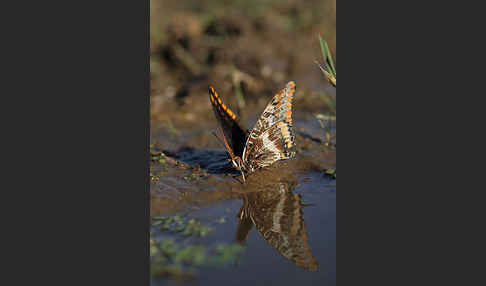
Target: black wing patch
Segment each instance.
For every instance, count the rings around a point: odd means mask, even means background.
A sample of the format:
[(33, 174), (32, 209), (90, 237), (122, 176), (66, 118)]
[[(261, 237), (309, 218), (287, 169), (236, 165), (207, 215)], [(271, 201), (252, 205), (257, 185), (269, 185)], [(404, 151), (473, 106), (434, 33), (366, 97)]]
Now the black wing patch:
[(211, 85), (209, 88), (209, 93), (210, 101), (213, 107), (213, 110), (221, 126), (225, 137), (232, 150), (235, 155), (241, 157), (243, 153), (244, 148), (247, 138), (247, 133), (241, 126), (238, 122), (236, 115), (230, 108), (225, 105), (220, 97)]

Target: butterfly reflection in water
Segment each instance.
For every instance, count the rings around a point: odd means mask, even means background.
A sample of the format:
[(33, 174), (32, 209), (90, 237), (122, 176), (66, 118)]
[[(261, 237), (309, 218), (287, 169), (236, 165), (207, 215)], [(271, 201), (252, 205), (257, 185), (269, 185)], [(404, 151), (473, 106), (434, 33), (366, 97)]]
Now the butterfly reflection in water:
[(245, 173), (250, 173), (256, 170), (270, 165), (279, 160), (292, 159), (295, 155), (295, 138), (292, 127), (292, 102), (296, 87), (294, 82), (290, 81), (285, 88), (275, 95), (262, 114), (251, 131), (246, 132), (238, 122), (236, 114), (224, 104), (221, 98), (212, 86), (209, 87), (209, 97), (215, 114), (220, 124), (220, 128), (224, 142), (225, 147), (230, 155), (233, 166), (240, 171), (245, 181)]
[(307, 236), (303, 215), (303, 205), (301, 201), (300, 195), (292, 193), (288, 184), (284, 183), (279, 183), (274, 185), (272, 190), (259, 191), (243, 194), (243, 205), (238, 214), (238, 227), (236, 235), (237, 241), (244, 244), (253, 226), (253, 224), (265, 241), (278, 251), (281, 255), (295, 264), (310, 271), (316, 271), (318, 266), (316, 259), (312, 255)]

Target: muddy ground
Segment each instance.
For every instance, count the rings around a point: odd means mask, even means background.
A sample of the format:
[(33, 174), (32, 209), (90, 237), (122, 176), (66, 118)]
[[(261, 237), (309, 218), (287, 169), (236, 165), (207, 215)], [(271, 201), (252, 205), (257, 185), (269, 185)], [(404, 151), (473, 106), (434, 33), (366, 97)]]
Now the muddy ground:
[[(269, 281), (289, 286), (297, 281), (318, 281), (328, 285), (335, 285), (336, 124), (334, 120), (319, 122), (315, 115), (321, 114), (332, 118), (336, 116), (336, 90), (324, 78), (314, 61), (322, 61), (318, 38), (319, 33), (327, 41), (336, 60), (335, 1), (169, 1), (151, 0), (151, 188), (151, 217), (165, 219), (177, 215), (187, 219), (195, 219), (213, 230), (205, 236), (188, 240), (176, 232), (170, 233), (156, 225), (152, 227), (152, 243), (162, 243), (172, 239), (184, 245), (196, 244), (211, 248), (215, 242), (243, 245), (244, 250), (238, 256), (238, 262), (222, 268), (202, 263), (195, 265), (183, 260), (176, 263), (178, 268), (164, 260), (165, 270), (154, 276), (152, 283), (158, 285), (177, 283), (195, 283), (199, 285), (211, 285), (221, 282), (263, 285)], [(230, 167), (227, 153), (211, 132), (216, 130), (218, 125), (208, 98), (208, 85), (213, 85), (226, 102), (238, 115), (245, 128), (251, 128), (271, 98), (291, 80), (295, 81), (297, 86), (292, 113), (298, 154), (294, 160), (280, 162), (250, 175), (246, 184), (242, 184), (240, 175)], [(275, 218), (281, 218), (279, 226), (275, 226)]]

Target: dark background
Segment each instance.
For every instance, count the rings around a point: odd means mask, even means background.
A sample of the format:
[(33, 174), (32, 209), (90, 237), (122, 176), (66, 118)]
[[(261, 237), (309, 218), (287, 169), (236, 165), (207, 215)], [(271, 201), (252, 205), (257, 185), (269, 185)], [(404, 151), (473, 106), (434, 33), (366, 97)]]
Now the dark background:
[[(4, 128), (3, 224), (4, 283), (26, 281), (65, 285), (107, 284), (114, 285), (148, 285), (148, 193), (140, 192), (141, 187), (148, 191), (148, 98), (144, 97), (149, 80), (148, 2), (136, 1), (131, 3), (86, 1), (81, 5), (54, 3), (22, 3), (4, 10), (6, 23), (3, 38), (3, 69), (7, 72), (2, 85), (4, 97)], [(455, 282), (459, 284), (480, 283), (481, 264), (471, 257), (482, 258), (482, 199), (473, 197), (481, 193), (481, 169), (469, 161), (477, 161), (484, 142), (475, 136), (480, 126), (462, 134), (463, 140), (454, 140), (451, 134), (481, 120), (463, 120), (481, 114), (481, 104), (466, 104), (480, 98), (481, 74), (469, 66), (477, 63), (483, 53), (475, 33), (468, 34), (463, 31), (479, 31), (482, 9), (474, 7), (462, 13), (457, 5), (427, 6), (422, 2), (390, 3), (340, 3), (340, 78), (348, 84), (341, 84), (340, 189), (338, 225), (338, 280), (345, 286), (371, 281), (377, 285)], [(457, 65), (452, 73), (449, 59), (453, 59)], [(450, 125), (441, 120), (453, 116)]]

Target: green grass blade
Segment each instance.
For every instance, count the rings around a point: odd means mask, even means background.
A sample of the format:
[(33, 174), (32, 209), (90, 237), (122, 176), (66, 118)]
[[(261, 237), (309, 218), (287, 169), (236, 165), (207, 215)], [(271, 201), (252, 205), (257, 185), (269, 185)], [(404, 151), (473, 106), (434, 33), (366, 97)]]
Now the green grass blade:
[(329, 71), (334, 78), (336, 78), (336, 72), (332, 58), (332, 56), (329, 49), (326, 41), (322, 39), (321, 35), (319, 33), (319, 38), (321, 50), (324, 60)]

